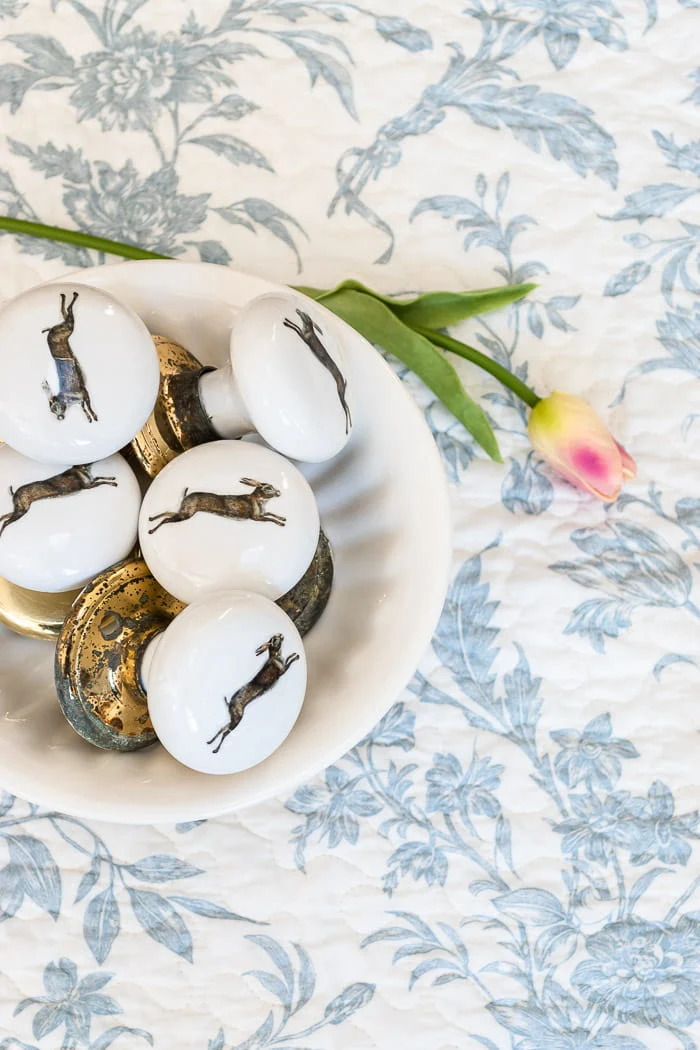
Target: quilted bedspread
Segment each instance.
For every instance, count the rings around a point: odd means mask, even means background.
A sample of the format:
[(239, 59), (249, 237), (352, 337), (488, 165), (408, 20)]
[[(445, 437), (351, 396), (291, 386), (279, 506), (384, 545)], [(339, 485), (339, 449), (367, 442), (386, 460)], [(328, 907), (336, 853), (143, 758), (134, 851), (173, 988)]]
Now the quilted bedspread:
[[(296, 792), (223, 819), (174, 826), (130, 827), (85, 822), (0, 794), (0, 1049), (156, 1048), (162, 1050), (689, 1050), (700, 1045), (700, 705), (700, 270), (700, 2), (693, 0), (117, 0), (0, 0), (0, 212), (87, 231), (182, 258), (227, 264), (279, 281), (328, 287), (351, 275), (388, 294), (537, 281), (539, 288), (518, 306), (464, 324), (454, 332), (525, 375), (541, 394), (559, 388), (587, 397), (638, 462), (639, 474), (613, 506), (605, 506), (557, 479), (529, 448), (523, 412), (501, 388), (466, 364), (461, 373), (496, 425), (505, 463), (493, 464), (413, 375), (401, 373), (434, 435), (451, 485), (455, 565), (438, 632), (408, 688), (366, 739)], [(80, 266), (114, 262), (74, 247), (6, 235), (0, 237), (0, 298)]]

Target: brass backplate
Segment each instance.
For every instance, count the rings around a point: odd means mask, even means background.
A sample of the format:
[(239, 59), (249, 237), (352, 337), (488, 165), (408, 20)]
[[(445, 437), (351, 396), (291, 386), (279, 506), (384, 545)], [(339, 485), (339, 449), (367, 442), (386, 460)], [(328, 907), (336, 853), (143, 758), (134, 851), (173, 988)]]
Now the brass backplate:
[(75, 600), (58, 639), (55, 664), (56, 689), (63, 713), (76, 731), (88, 741), (107, 750), (130, 751), (152, 744), (157, 739), (148, 714), (146, 697), (140, 682), (139, 669), (142, 655), (150, 640), (163, 631), (185, 606), (159, 586), (142, 559), (129, 559), (98, 575)]

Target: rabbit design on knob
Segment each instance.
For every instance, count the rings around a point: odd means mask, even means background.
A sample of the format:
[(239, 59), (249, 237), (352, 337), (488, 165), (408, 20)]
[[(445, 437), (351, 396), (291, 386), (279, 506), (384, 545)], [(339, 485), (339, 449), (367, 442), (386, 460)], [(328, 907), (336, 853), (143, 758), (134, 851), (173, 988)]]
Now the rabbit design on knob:
[(59, 386), (58, 394), (54, 394), (48, 383), (44, 381), (42, 386), (49, 399), (50, 410), (59, 421), (64, 419), (68, 408), (73, 404), (81, 405), (88, 422), (98, 421), (98, 417), (92, 407), (82, 370), (69, 342), (75, 326), (74, 307), (80, 293), (74, 292), (70, 304), (66, 307), (66, 296), (62, 292), (60, 296), (62, 322), (42, 330), (42, 334), (46, 333), (49, 349), (56, 366)]
[(352, 422), (351, 413), (346, 399), (347, 381), (319, 337), (323, 332), (319, 325), (304, 311), (297, 308), (296, 312), (301, 321), (301, 327), (286, 317), (283, 323), (285, 327), (294, 331), (308, 347), (316, 358), (331, 375), (335, 383), (338, 392), (338, 396), (345, 415), (345, 431), (348, 435)]
[(0, 518), (0, 538), (6, 527), (18, 521), (27, 514), (32, 504), (40, 500), (59, 497), (105, 485), (117, 487), (116, 477), (110, 476), (102, 476), (92, 477), (90, 464), (70, 468), (62, 473), (46, 479), (25, 484), (16, 489), (9, 487), (14, 509)]
[(236, 691), (229, 700), (225, 700), (229, 713), (229, 723), (221, 728), (206, 744), (213, 745), (220, 736), (219, 743), (212, 753), (217, 754), (228, 736), (238, 726), (242, 719), (247, 706), (273, 687), (278, 681), (300, 657), (298, 653), (294, 653), (284, 658), (280, 655), (284, 638), (282, 634), (276, 634), (256, 650), (256, 656), (268, 652), (267, 660), (251, 680)]
[(206, 492), (189, 492), (186, 487), (179, 509), (174, 512), (167, 511), (149, 517), (149, 521), (159, 523), (149, 530), (150, 536), (164, 525), (187, 521), (200, 511), (235, 520), (247, 520), (274, 523), (281, 526), (285, 526), (286, 518), (267, 511), (266, 505), (269, 500), (280, 497), (280, 490), (270, 484), (247, 478), (241, 478), (240, 483), (253, 487), (253, 492), (233, 495), (228, 495)]

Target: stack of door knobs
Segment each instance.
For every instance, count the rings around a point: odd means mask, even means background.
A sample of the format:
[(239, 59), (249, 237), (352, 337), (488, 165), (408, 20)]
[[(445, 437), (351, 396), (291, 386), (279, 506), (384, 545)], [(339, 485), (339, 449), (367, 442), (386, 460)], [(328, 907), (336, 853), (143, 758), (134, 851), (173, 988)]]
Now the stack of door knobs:
[(296, 293), (268, 293), (246, 304), (231, 331), (229, 362), (219, 370), (205, 367), (188, 350), (161, 335), (152, 336), (138, 315), (106, 292), (76, 283), (37, 286), (0, 309), (0, 363), (5, 379), (0, 396), (0, 586), (0, 622), (15, 632), (56, 641), (55, 676), (59, 705), (72, 727), (94, 746), (129, 752), (159, 742), (181, 763), (203, 773), (228, 774), (254, 766), (280, 747), (301, 711), (306, 687), (304, 636), (322, 615), (332, 590), (333, 562), (312, 489), (293, 461), (320, 462), (336, 456), (351, 438), (353, 411), (341, 334), (323, 310)]

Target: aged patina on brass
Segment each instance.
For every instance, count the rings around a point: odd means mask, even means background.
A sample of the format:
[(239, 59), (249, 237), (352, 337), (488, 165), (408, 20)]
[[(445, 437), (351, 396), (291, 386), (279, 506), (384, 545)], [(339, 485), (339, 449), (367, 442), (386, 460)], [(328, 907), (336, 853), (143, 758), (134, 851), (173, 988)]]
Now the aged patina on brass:
[(152, 335), (159, 359), (161, 377), (158, 397), (153, 412), (143, 427), (130, 444), (128, 458), (133, 457), (150, 478), (154, 478), (172, 459), (188, 449), (219, 437), (202, 407), (199, 395), (199, 381), (202, 375), (214, 369), (204, 367), (198, 359), (179, 344), (160, 335)]
[(291, 618), (301, 636), (306, 635), (317, 622), (325, 609), (331, 593), (334, 571), (331, 548), (325, 533), (321, 530), (317, 547), (313, 560), (301, 580), (283, 596), (278, 599), (276, 604)]
[(44, 593), (22, 588), (0, 577), (0, 623), (15, 633), (26, 636), (51, 641), (55, 641), (74, 600), (80, 594), (80, 589), (57, 593)]
[(98, 575), (82, 592), (73, 605), (58, 638), (55, 663), (56, 688), (63, 713), (76, 731), (92, 744), (108, 750), (131, 751), (153, 744), (157, 740), (148, 713), (146, 697), (140, 682), (139, 670), (142, 656), (149, 642), (166, 627), (185, 606), (170, 595), (157, 583), (141, 559), (129, 559)]

